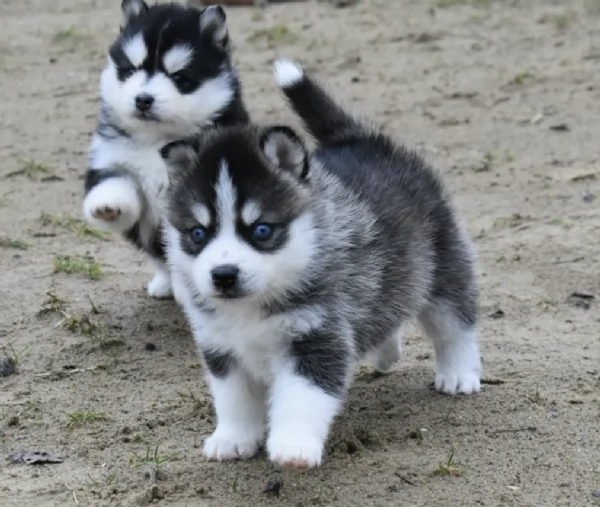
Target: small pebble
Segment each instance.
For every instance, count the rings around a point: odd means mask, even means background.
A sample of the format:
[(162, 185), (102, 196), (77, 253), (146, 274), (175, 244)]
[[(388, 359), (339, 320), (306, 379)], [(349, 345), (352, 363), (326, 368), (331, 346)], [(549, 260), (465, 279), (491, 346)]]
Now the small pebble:
[(588, 191), (586, 194), (585, 193), (582, 199), (584, 203), (590, 203), (594, 201), (596, 197), (595, 195), (589, 192)]

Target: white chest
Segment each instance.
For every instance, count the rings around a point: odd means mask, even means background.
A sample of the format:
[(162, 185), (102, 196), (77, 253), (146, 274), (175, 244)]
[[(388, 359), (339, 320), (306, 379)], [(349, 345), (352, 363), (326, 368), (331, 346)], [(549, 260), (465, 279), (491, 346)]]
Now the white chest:
[(128, 138), (107, 139), (99, 136), (95, 136), (92, 143), (90, 155), (90, 164), (93, 169), (110, 169), (120, 165), (125, 165), (135, 176), (142, 190), (150, 202), (154, 201), (168, 186), (168, 174), (167, 167), (160, 154), (162, 143), (140, 143)]
[(275, 370), (287, 360), (291, 340), (302, 339), (303, 334), (321, 326), (324, 321), (324, 310), (317, 306), (310, 306), (265, 318), (255, 306), (227, 302), (212, 314), (200, 312), (186, 295), (183, 302), (194, 332), (195, 339), (200, 347), (234, 354), (237, 360), (252, 377), (269, 384)]

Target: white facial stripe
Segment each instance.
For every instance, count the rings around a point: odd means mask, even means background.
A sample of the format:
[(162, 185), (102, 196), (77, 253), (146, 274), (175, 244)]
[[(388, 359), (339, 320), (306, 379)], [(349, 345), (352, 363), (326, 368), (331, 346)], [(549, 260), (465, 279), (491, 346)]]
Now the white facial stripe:
[(259, 205), (254, 201), (250, 201), (245, 204), (242, 210), (242, 219), (247, 226), (251, 225), (259, 219), (261, 215), (261, 211)]
[(193, 56), (193, 49), (187, 45), (180, 44), (175, 46), (165, 53), (163, 60), (163, 64), (168, 74), (173, 74), (182, 70), (189, 64)]
[(233, 183), (228, 172), (228, 166), (226, 161), (222, 159), (219, 176), (216, 187), (216, 201), (221, 233), (228, 232), (233, 232), (235, 228), (235, 213), (236, 195)]
[(125, 42), (123, 46), (123, 50), (125, 54), (131, 63), (134, 67), (138, 67), (142, 65), (148, 54), (146, 45), (143, 38), (142, 34), (139, 34)]
[(198, 223), (206, 228), (210, 227), (211, 219), (210, 213), (207, 207), (201, 204), (195, 204), (193, 208), (192, 207), (192, 212)]

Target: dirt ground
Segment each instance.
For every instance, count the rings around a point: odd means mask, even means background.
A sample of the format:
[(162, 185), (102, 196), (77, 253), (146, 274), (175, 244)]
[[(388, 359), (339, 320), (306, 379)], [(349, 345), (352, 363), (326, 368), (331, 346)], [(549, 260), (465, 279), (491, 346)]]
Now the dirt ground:
[[(97, 84), (106, 49), (118, 31), (120, 15), (118, 0), (2, 0), (0, 42), (0, 340), (4, 354), (18, 358), (18, 373), (0, 380), (0, 506), (9, 507), (174, 505), (183, 506), (456, 506), (580, 507), (600, 505), (600, 150), (598, 141), (600, 110), (600, 1), (366, 0), (343, 10), (318, 2), (273, 5), (261, 13), (251, 8), (228, 8), (230, 28), (248, 106), (257, 121), (295, 123), (272, 80), (271, 63), (278, 55), (296, 58), (328, 82), (356, 109), (382, 124), (396, 139), (416, 148), (443, 170), (479, 251), (482, 294), (481, 346), (486, 382), (479, 396), (451, 398), (434, 393), (432, 347), (414, 332), (408, 336), (404, 358), (390, 375), (377, 377), (367, 368), (359, 370), (345, 410), (334, 427), (324, 467), (301, 475), (276, 469), (263, 454), (248, 462), (206, 463), (201, 454), (202, 440), (214, 428), (206, 382), (184, 319), (173, 301), (151, 301), (144, 290), (151, 271), (141, 256), (120, 238), (98, 238), (75, 219), (80, 217), (83, 173), (97, 106)], [(44, 449), (64, 455), (63, 464), (15, 465), (4, 458), (20, 449)], [(70, 256), (66, 269), (87, 269), (82, 273), (53, 273), (59, 256)], [(279, 497), (262, 492), (270, 480), (282, 481)]]

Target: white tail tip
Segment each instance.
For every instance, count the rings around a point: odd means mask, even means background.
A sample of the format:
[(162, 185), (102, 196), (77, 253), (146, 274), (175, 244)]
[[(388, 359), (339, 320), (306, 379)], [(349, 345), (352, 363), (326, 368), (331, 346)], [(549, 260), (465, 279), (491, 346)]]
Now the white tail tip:
[(280, 87), (284, 88), (292, 86), (296, 84), (302, 80), (304, 74), (302, 68), (294, 61), (281, 59), (275, 62), (275, 78)]

